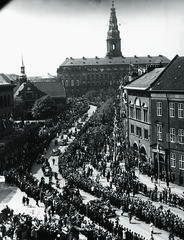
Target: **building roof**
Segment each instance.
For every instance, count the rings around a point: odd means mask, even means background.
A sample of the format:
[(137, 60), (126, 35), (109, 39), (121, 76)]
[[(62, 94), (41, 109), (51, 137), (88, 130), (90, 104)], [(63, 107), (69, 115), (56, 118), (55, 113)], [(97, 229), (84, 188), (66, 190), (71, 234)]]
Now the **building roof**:
[(5, 74), (1, 73), (0, 74), (0, 85), (6, 85), (11, 84), (11, 82), (7, 76)]
[(170, 63), (165, 69), (163, 72), (152, 87), (151, 90), (154, 91), (159, 91), (180, 92), (184, 92), (184, 57), (179, 57), (177, 54)]
[(39, 78), (39, 81), (31, 81), (32, 84), (37, 88), (44, 93), (45, 93), (51, 97), (61, 97), (65, 98), (66, 97), (66, 93), (64, 88), (62, 84), (56, 81), (52, 80), (48, 81), (50, 80), (42, 80), (42, 82)]
[(127, 89), (142, 90), (144, 90), (148, 89), (151, 85), (158, 77), (162, 72), (165, 69), (163, 68), (156, 68), (151, 71), (147, 73), (146, 73), (138, 78), (134, 80), (128, 84), (123, 88)]
[(51, 80), (55, 80), (56, 78), (56, 76), (54, 76), (48, 73), (48, 74), (43, 75), (39, 76), (32, 76), (28, 77), (29, 80), (33, 82), (34, 81), (43, 81), (43, 79), (46, 80), (50, 81)]
[(119, 57), (107, 57), (101, 58), (97, 57), (93, 58), (84, 58), (86, 57), (80, 58), (66, 58), (66, 60), (59, 66), (76, 66), (95, 65), (120, 65), (124, 64), (126, 65), (133, 64), (137, 65), (142, 64), (147, 64), (149, 65), (154, 64), (165, 63), (169, 63), (170, 61), (169, 59), (161, 55), (157, 56), (153, 56), (147, 55), (149, 56), (141, 57), (136, 56), (132, 57), (123, 57), (125, 56)]

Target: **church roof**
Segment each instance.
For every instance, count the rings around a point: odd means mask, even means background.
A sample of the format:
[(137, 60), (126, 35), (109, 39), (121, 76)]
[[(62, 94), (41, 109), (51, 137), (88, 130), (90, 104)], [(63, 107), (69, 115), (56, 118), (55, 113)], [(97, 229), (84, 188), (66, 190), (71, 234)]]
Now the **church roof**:
[(147, 73), (146, 73), (138, 78), (134, 80), (124, 87), (126, 89), (143, 90), (144, 90), (148, 89), (151, 85), (158, 77), (162, 72), (165, 69), (163, 68), (156, 68), (151, 71)]
[(125, 65), (134, 64), (132, 65), (149, 64), (147, 65), (163, 63), (166, 64), (170, 62), (171, 61), (167, 58), (161, 55), (156, 56), (152, 56), (148, 55), (149, 56), (138, 57), (140, 56), (128, 57), (123, 57), (125, 56), (119, 57), (107, 57), (101, 58), (97, 57), (93, 58), (84, 58), (86, 57), (80, 58), (66, 58), (66, 60), (59, 66), (85, 66), (90, 65), (94, 66), (101, 65)]
[(157, 80), (155, 84), (153, 86), (151, 90), (154, 91), (159, 91), (180, 92), (184, 92), (184, 82), (183, 78), (184, 74), (184, 56), (180, 57), (177, 54), (170, 63), (165, 69), (164, 71)]
[(42, 80), (37, 81), (32, 81), (31, 83), (37, 88), (44, 93), (45, 93), (51, 97), (57, 98), (55, 97), (61, 97), (65, 98), (66, 97), (66, 93), (64, 88), (62, 84), (56, 81), (52, 80), (48, 81), (50, 80), (44, 81), (46, 80)]

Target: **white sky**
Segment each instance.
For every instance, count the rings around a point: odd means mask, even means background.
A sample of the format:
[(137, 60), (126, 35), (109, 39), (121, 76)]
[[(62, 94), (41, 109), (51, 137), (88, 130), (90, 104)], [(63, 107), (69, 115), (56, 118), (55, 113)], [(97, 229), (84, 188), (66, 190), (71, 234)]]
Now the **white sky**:
[[(56, 75), (56, 70), (66, 57), (93, 57), (98, 56), (103, 58), (106, 54), (106, 39), (107, 35), (111, 4), (112, 0), (14, 0), (3, 9), (0, 12), (0, 72), (20, 74), (21, 56), (23, 55), (27, 76), (38, 75), (48, 73)], [(116, 16), (120, 24), (119, 28), (121, 37), (122, 53), (125, 56), (136, 56), (156, 55), (161, 54), (171, 59), (177, 54), (184, 55), (184, 0), (115, 0)]]

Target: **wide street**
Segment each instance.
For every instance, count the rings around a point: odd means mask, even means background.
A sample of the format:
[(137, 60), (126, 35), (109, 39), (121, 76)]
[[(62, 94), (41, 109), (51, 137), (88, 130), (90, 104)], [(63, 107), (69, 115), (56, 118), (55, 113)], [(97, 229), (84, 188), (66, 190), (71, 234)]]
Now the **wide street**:
[[(43, 220), (44, 212), (44, 205), (40, 203), (38, 208), (34, 199), (30, 199), (30, 203), (29, 206), (24, 206), (22, 203), (22, 198), (25, 194), (18, 189), (17, 187), (6, 184), (2, 181), (4, 181), (3, 177), (0, 177), (0, 192), (1, 190), (0, 199), (0, 209), (4, 208), (7, 205), (14, 210), (15, 213), (26, 213), (39, 218)], [(120, 224), (129, 229), (141, 235), (146, 239), (150, 239), (150, 225), (137, 219), (133, 216), (132, 223), (129, 223), (128, 214), (126, 213), (121, 217), (120, 210), (116, 208), (116, 213), (120, 220)], [(60, 136), (57, 136), (57, 138), (53, 139), (48, 150), (45, 155), (48, 159), (53, 172), (58, 172), (59, 184), (62, 192), (62, 188), (65, 184), (65, 181), (59, 173), (58, 168), (58, 156), (51, 156), (52, 151), (55, 147), (55, 140), (60, 141)], [(40, 180), (44, 176), (41, 168), (42, 164), (38, 164), (35, 162), (32, 167), (32, 173), (36, 178)], [(154, 231), (154, 239), (157, 240), (168, 239), (169, 234), (165, 231), (155, 228)], [(96, 198), (90, 194), (80, 190), (83, 200), (85, 203)], [(177, 214), (184, 219), (182, 210), (170, 207), (164, 204), (164, 210), (169, 208)], [(64, 152), (69, 144), (74, 140), (74, 137), (71, 137), (68, 142), (67, 146), (59, 146), (60, 152)], [(100, 177), (100, 183), (104, 186), (110, 186), (105, 177)], [(95, 107), (91, 107), (88, 113), (88, 119), (92, 115), (95, 110)], [(97, 174), (100, 173), (94, 168), (92, 178), (95, 179)], [(147, 199), (143, 196), (139, 194), (136, 197)], [(53, 186), (55, 187), (56, 182), (53, 177)], [(159, 206), (159, 202), (152, 203)], [(48, 177), (45, 177), (45, 181), (48, 182)], [(115, 222), (115, 217), (111, 219)], [(53, 157), (56, 160), (53, 163)], [(74, 127), (70, 130), (74, 131)], [(89, 166), (87, 164), (86, 168)], [(179, 239), (178, 237), (174, 239)]]

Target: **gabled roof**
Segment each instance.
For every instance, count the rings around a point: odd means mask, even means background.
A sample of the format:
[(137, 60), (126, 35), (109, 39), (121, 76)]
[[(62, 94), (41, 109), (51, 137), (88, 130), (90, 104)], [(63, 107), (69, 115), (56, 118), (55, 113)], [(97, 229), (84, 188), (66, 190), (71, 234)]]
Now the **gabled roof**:
[(79, 66), (96, 65), (94, 66), (101, 65), (126, 65), (133, 64), (137, 65), (142, 64), (146, 64), (150, 65), (153, 64), (157, 64), (162, 63), (167, 64), (171, 61), (169, 59), (161, 55), (157, 56), (153, 56), (147, 55), (149, 56), (140, 57), (136, 56), (132, 57), (123, 57), (125, 56), (119, 57), (107, 57), (101, 58), (97, 57), (93, 58), (84, 58), (86, 57), (80, 58), (66, 58), (66, 60), (59, 66)]
[(127, 89), (142, 90), (144, 90), (148, 89), (151, 85), (158, 77), (162, 72), (165, 69), (163, 68), (156, 68), (151, 71), (147, 73), (146, 73), (138, 78), (134, 80), (128, 84), (123, 88)]
[(165, 69), (164, 71), (157, 80), (151, 89), (153, 91), (159, 91), (180, 92), (184, 92), (184, 57), (179, 57), (177, 54), (170, 63)]
[(62, 84), (57, 81), (53, 80), (46, 80), (48, 81), (42, 80), (43, 81), (39, 80), (40, 81), (36, 81), (32, 82), (34, 81), (30, 82), (37, 88), (44, 93), (45, 93), (51, 97), (60, 97), (64, 98), (66, 97), (66, 93), (64, 88)]

